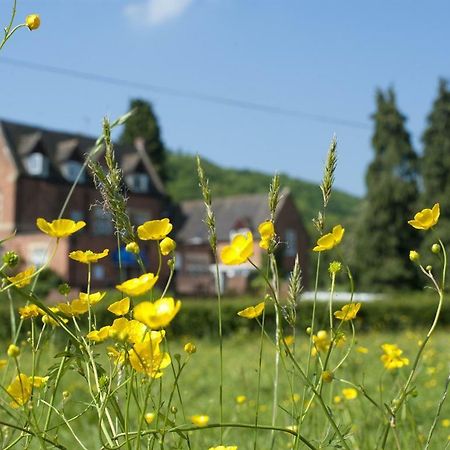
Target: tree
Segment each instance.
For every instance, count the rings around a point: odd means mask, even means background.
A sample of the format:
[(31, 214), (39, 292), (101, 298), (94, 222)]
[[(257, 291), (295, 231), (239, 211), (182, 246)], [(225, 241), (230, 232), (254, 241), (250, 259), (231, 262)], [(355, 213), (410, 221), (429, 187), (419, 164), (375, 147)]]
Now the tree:
[(354, 255), (358, 287), (380, 291), (385, 290), (416, 287), (417, 283), (416, 269), (408, 258), (409, 250), (417, 248), (419, 233), (407, 224), (407, 220), (412, 218), (416, 211), (418, 192), (418, 158), (412, 147), (409, 135), (405, 128), (405, 118), (397, 108), (394, 91), (390, 89), (386, 92), (376, 91), (376, 112), (372, 117), (375, 123), (375, 128), (372, 141), (375, 156), (366, 173), (367, 194), (357, 229)]
[(134, 145), (136, 138), (143, 138), (144, 142), (145, 148), (150, 158), (162, 181), (167, 181), (166, 158), (166, 151), (160, 135), (160, 130), (157, 118), (153, 111), (152, 105), (148, 102), (140, 99), (134, 99), (130, 101), (130, 109), (134, 110), (134, 114), (129, 118), (125, 124), (123, 132), (119, 139), (119, 143), (127, 145)]
[[(440, 80), (438, 88), (438, 94), (431, 111), (427, 119), (427, 127), (423, 135), (422, 139), (424, 146), (424, 152), (422, 162), (422, 170), (424, 190), (423, 197), (423, 208), (431, 208), (436, 202), (440, 203), (441, 215), (439, 222), (439, 236), (447, 246), (450, 242), (450, 208), (450, 92), (448, 84), (445, 80)], [(434, 241), (431, 233), (427, 233), (422, 250), (424, 257), (429, 251), (429, 247)]]

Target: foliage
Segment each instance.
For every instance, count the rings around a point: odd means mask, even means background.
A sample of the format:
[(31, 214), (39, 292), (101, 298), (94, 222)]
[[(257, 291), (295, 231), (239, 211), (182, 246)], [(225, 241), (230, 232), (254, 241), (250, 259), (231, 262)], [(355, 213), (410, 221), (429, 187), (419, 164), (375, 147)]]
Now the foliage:
[(159, 175), (162, 181), (166, 181), (170, 172), (167, 168), (166, 163), (166, 150), (161, 138), (161, 134), (158, 120), (150, 103), (141, 99), (134, 99), (130, 101), (130, 108), (133, 112), (132, 116), (127, 121), (118, 142), (122, 144), (133, 146), (136, 144), (136, 139), (143, 138), (143, 143), (146, 151)]
[(405, 117), (398, 111), (394, 91), (390, 88), (386, 93), (378, 91), (376, 97), (376, 111), (373, 116), (375, 127), (372, 143), (375, 155), (366, 173), (367, 195), (364, 202), (357, 232), (357, 238), (354, 249), (354, 265), (359, 286), (366, 289), (383, 290), (417, 287), (417, 279), (406, 257), (411, 249), (416, 249), (419, 242), (419, 235), (406, 225), (406, 220), (414, 215), (418, 193), (418, 158), (412, 147), (409, 135), (405, 128)]

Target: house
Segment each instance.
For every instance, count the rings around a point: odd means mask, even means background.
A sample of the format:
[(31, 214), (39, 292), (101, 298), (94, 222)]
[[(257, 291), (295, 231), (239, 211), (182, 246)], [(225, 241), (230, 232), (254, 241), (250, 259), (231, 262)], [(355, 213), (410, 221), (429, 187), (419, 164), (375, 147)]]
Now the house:
[[(182, 217), (181, 225), (177, 235), (178, 247), (177, 260), (176, 289), (180, 294), (191, 295), (213, 295), (216, 288), (215, 275), (216, 271), (214, 257), (209, 246), (207, 229), (203, 221), (205, 216), (205, 207), (202, 201), (183, 201), (180, 206)], [(251, 260), (257, 265), (261, 265), (265, 252), (259, 245), (258, 225), (269, 218), (267, 194), (250, 194), (214, 199), (212, 207), (215, 215), (217, 230), (217, 249), (219, 254), (224, 246), (228, 244), (235, 234), (251, 231), (254, 237), (254, 255)], [(308, 256), (310, 248), (308, 235), (299, 212), (296, 207), (291, 193), (286, 189), (281, 194), (281, 199), (276, 212), (275, 223), (275, 230), (280, 239), (280, 244), (276, 254), (282, 276), (286, 277), (293, 267), (296, 255), (298, 254), (303, 273), (303, 280), (308, 280)], [(249, 263), (236, 266), (227, 266), (219, 262), (218, 267), (222, 292), (241, 294), (248, 289), (250, 280), (255, 274), (255, 268)]]
[[(0, 241), (16, 232), (16, 237), (4, 242), (0, 252), (14, 250), (20, 255), (23, 266), (32, 264), (39, 266), (43, 264), (51, 248), (50, 238), (36, 229), (36, 217), (42, 217), (49, 221), (57, 218), (73, 183), (81, 169), (86, 155), (94, 146), (96, 140), (82, 135), (54, 131), (0, 120)], [(86, 286), (86, 267), (68, 258), (69, 251), (81, 250), (101, 251), (106, 248), (110, 249), (110, 255), (92, 266), (92, 287), (114, 286), (119, 280), (118, 263), (119, 255), (123, 257), (124, 277), (128, 278), (139, 273), (136, 261), (122, 250), (118, 251), (111, 217), (97, 203), (100, 198), (89, 173), (84, 171), (62, 217), (84, 221), (88, 224), (84, 229), (68, 238), (61, 239), (50, 267), (72, 286), (82, 287)], [(146, 221), (167, 215), (168, 200), (161, 182), (139, 140), (135, 148), (115, 147), (117, 159), (123, 171), (127, 189), (129, 211), (133, 223), (138, 225)], [(142, 255), (150, 271), (157, 271), (158, 253), (155, 242), (141, 244)], [(167, 267), (163, 267), (162, 278)]]

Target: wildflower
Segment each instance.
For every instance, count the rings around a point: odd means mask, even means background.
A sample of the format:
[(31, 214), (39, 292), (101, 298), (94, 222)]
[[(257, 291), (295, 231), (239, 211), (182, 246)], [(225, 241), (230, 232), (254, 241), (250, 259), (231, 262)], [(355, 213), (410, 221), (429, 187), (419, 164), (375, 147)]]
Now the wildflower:
[(189, 354), (193, 354), (196, 353), (196, 347), (194, 343), (189, 342), (187, 343), (186, 343), (184, 347), (184, 351)]
[(111, 312), (117, 316), (121, 316), (125, 315), (129, 312), (130, 306), (130, 298), (128, 297), (123, 298), (123, 299), (113, 303), (106, 309)]
[(158, 378), (163, 375), (162, 370), (171, 364), (170, 354), (160, 351), (159, 345), (165, 335), (164, 329), (163, 331), (152, 331), (146, 335), (145, 341), (135, 343), (129, 353), (129, 361), (134, 370), (145, 374), (153, 378)]
[(432, 253), (436, 254), (440, 253), (441, 249), (441, 247), (438, 243), (434, 243), (431, 248)]
[(110, 326), (105, 326), (101, 328), (99, 329), (101, 330), (94, 330), (90, 332), (86, 335), (87, 339), (88, 339), (94, 342), (102, 342), (106, 340), (109, 336)]
[(446, 428), (450, 427), (450, 419), (444, 419), (441, 421), (441, 425)]
[(109, 250), (107, 249), (106, 248), (103, 252), (99, 253), (95, 253), (90, 250), (83, 251), (79, 250), (69, 253), (69, 257), (72, 259), (81, 263), (88, 264), (99, 262), (97, 261), (107, 256), (109, 254)]
[(230, 245), (225, 246), (222, 250), (220, 255), (223, 263), (227, 265), (238, 265), (244, 263), (247, 259), (251, 257), (253, 253), (253, 237), (250, 231), (246, 235), (240, 234), (236, 235), (232, 240)]
[(238, 450), (238, 447), (236, 446), (228, 446), (221, 445), (214, 447), (210, 447), (209, 450)]
[(209, 416), (205, 415), (194, 415), (192, 416), (191, 417), (191, 422), (198, 427), (203, 427), (207, 425), (209, 421)]
[(258, 232), (259, 232), (261, 236), (261, 240), (259, 244), (260, 247), (266, 250), (269, 248), (271, 240), (272, 240), (275, 235), (274, 225), (272, 221), (266, 221), (261, 223), (258, 227)]
[(126, 281), (119, 285), (115, 285), (117, 289), (122, 292), (129, 296), (137, 296), (142, 295), (151, 290), (155, 284), (158, 279), (158, 276), (156, 276), (152, 273), (146, 273), (137, 278), (133, 278)]
[(149, 412), (144, 415), (144, 418), (147, 424), (151, 424), (153, 421), (156, 415), (152, 412)]
[(87, 225), (84, 221), (80, 221), (76, 222), (72, 220), (68, 219), (58, 219), (48, 222), (42, 218), (38, 218), (36, 222), (37, 227), (44, 233), (52, 237), (61, 238), (67, 237), (78, 231)]
[(118, 365), (119, 366), (123, 366), (123, 365), (125, 361), (126, 352), (124, 350), (120, 351), (116, 350), (116, 348), (112, 347), (107, 347), (107, 353), (109, 357), (113, 360), (114, 364)]
[(409, 253), (409, 258), (412, 262), (416, 262), (420, 259), (420, 255), (417, 251), (413, 250), (412, 249)]
[(131, 242), (126, 245), (125, 250), (130, 253), (137, 254), (141, 251), (140, 250), (139, 245), (135, 242)]
[(380, 358), (383, 363), (385, 368), (389, 370), (397, 369), (409, 364), (409, 359), (401, 356), (404, 352), (395, 344), (388, 344), (386, 343), (381, 346), (384, 353)]
[(123, 317), (115, 319), (113, 323), (109, 328), (109, 337), (122, 341), (126, 341), (132, 344), (145, 341), (144, 340), (149, 338), (145, 325), (140, 322), (136, 320), (129, 320)]
[[(60, 323), (51, 316), (43, 311), (42, 322), (47, 325), (51, 325), (53, 327), (60, 326)], [(50, 307), (49, 309), (55, 314), (59, 312), (60, 312), (59, 308), (57, 307)], [(60, 321), (67, 323), (68, 321), (67, 319), (60, 317)]]
[(317, 354), (318, 352), (322, 351), (324, 352), (328, 350), (330, 343), (330, 339), (327, 331), (325, 330), (321, 330), (319, 331), (318, 331), (317, 335), (313, 335), (312, 340), (313, 338), (314, 349), (313, 347), (312, 352), (313, 356)]
[(333, 229), (331, 233), (326, 234), (322, 236), (318, 239), (316, 247), (313, 248), (313, 251), (320, 252), (330, 250), (336, 246), (340, 243), (343, 237), (345, 230), (341, 225), (336, 225)]
[(172, 239), (170, 237), (166, 237), (159, 243), (161, 254), (165, 256), (167, 256), (168, 255), (175, 250), (176, 246), (176, 242)]
[(294, 344), (295, 343), (295, 339), (293, 335), (289, 335), (284, 337), (284, 343), (288, 346), (290, 346)]
[(172, 320), (178, 312), (181, 306), (181, 301), (175, 301), (171, 296), (166, 298), (161, 298), (155, 302), (145, 301), (140, 303), (134, 308), (133, 315), (135, 319), (143, 323), (153, 329), (165, 328)]
[(161, 240), (167, 236), (171, 231), (173, 227), (168, 218), (166, 218), (159, 220), (154, 220), (148, 221), (138, 227), (137, 230), (138, 235), (141, 240)]
[(236, 400), (236, 403), (240, 405), (246, 402), (247, 401), (247, 397), (244, 395), (238, 395), (235, 400)]
[(356, 349), (357, 352), (363, 354), (367, 354), (369, 351), (369, 349), (363, 346), (358, 346)]
[(10, 344), (7, 350), (7, 355), (12, 358), (17, 358), (18, 355), (19, 357), (20, 352), (20, 348), (17, 346), (13, 344)]
[(432, 209), (427, 208), (415, 214), (414, 219), (407, 221), (410, 225), (417, 229), (427, 230), (437, 224), (440, 214), (440, 206), (437, 202)]
[(342, 390), (342, 394), (346, 400), (352, 400), (356, 398), (357, 398), (358, 392), (355, 388), (345, 388)]
[(329, 266), (328, 270), (331, 275), (338, 273), (341, 270), (342, 266), (341, 262), (338, 261), (334, 261), (330, 263)]
[(48, 379), (48, 377), (29, 377), (21, 372), (12, 382), (6, 389), (7, 392), (13, 400), (10, 404), (11, 407), (16, 408), (23, 406), (30, 400), (33, 388), (33, 387), (38, 388), (42, 387)]
[(265, 307), (265, 302), (262, 302), (258, 304), (257, 305), (248, 307), (243, 310), (239, 311), (237, 314), (242, 317), (249, 319), (253, 319), (259, 317), (262, 313)]
[(7, 278), (10, 283), (19, 288), (25, 287), (31, 283), (34, 274), (36, 270), (35, 266), (30, 266), (30, 267), (21, 272), (14, 276), (8, 277)]
[(79, 299), (87, 302), (91, 304), (92, 305), (94, 305), (100, 302), (104, 297), (106, 295), (106, 291), (102, 291), (104, 292), (97, 292), (88, 294), (86, 293), (80, 292), (79, 297)]
[(335, 317), (340, 320), (345, 321), (353, 320), (356, 316), (361, 306), (361, 303), (351, 303), (343, 306), (340, 311), (336, 311), (334, 314)]
[(31, 14), (27, 16), (25, 22), (26, 25), (29, 29), (31, 31), (35, 30), (39, 28), (41, 22), (40, 20), (40, 16), (36, 14)]
[(337, 404), (341, 403), (342, 399), (342, 397), (338, 395), (336, 395), (335, 397), (334, 395), (333, 401), (336, 405)]

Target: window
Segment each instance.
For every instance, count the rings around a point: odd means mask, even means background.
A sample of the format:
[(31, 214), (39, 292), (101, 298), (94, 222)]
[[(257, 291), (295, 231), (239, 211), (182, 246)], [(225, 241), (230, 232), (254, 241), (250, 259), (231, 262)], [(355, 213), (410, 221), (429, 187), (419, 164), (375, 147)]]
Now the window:
[(128, 175), (125, 178), (127, 184), (129, 188), (132, 192), (141, 193), (147, 192), (149, 187), (149, 178), (147, 174), (143, 173), (138, 173), (134, 174)]
[(152, 215), (150, 211), (146, 210), (144, 210), (130, 209), (130, 215), (132, 223), (137, 226), (141, 225), (147, 221), (151, 220), (152, 219)]
[(285, 235), (286, 244), (286, 248), (285, 255), (291, 257), (295, 256), (296, 255), (298, 251), (297, 246), (298, 246), (297, 235), (296, 231), (293, 229), (287, 229)]
[(48, 245), (44, 243), (34, 243), (29, 246), (28, 251), (28, 259), (29, 263), (34, 265), (38, 267), (44, 265), (47, 259)]
[(25, 159), (24, 164), (27, 171), (30, 175), (40, 176), (44, 177), (48, 176), (49, 166), (48, 160), (46, 156), (41, 153), (36, 152), (32, 153)]
[(99, 208), (95, 208), (93, 212), (93, 220), (92, 231), (94, 235), (112, 235), (114, 230), (111, 215), (103, 210)]
[(209, 273), (209, 269), (210, 259), (208, 254), (198, 253), (185, 253), (185, 272), (192, 274), (200, 274)]
[[(82, 169), (82, 164), (76, 161), (68, 161), (61, 165), (61, 170), (63, 175), (68, 181), (73, 182), (75, 181), (79, 174)], [(83, 171), (84, 172), (80, 175), (79, 182), (84, 182), (85, 180), (85, 172)]]

